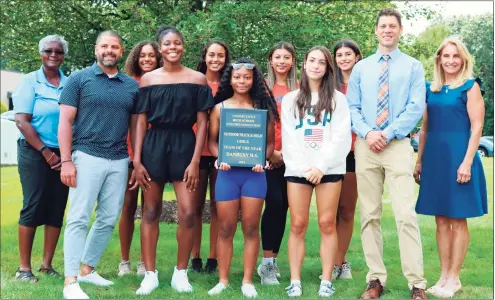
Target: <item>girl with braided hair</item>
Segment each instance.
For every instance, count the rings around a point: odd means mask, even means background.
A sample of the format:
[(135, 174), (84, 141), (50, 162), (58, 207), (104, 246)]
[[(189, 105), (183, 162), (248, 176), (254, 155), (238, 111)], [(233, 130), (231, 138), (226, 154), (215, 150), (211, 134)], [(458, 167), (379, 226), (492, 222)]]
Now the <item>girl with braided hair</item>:
[[(241, 207), (241, 219), (244, 238), (244, 275), (241, 289), (244, 296), (252, 298), (257, 296), (257, 292), (252, 282), (252, 277), (258, 256), (260, 243), (259, 226), (263, 204), (267, 189), (267, 185), (263, 166), (259, 164), (252, 168), (232, 167), (225, 163), (217, 161), (215, 165), (219, 168), (215, 190), (218, 220), (218, 238), (217, 243), (219, 278), (219, 283), (208, 292), (209, 295), (218, 295), (228, 286), (229, 281), (228, 277), (233, 253), (233, 239), (237, 225), (238, 212)], [(274, 99), (266, 84), (261, 71), (253, 60), (242, 58), (229, 66), (223, 76), (215, 98), (216, 105), (211, 112), (208, 145), (213, 156), (218, 157), (219, 149), (218, 141), (220, 122), (220, 115), (222, 108), (263, 109), (268, 110), (266, 157), (270, 157), (274, 149), (274, 122), (279, 120), (276, 104)]]

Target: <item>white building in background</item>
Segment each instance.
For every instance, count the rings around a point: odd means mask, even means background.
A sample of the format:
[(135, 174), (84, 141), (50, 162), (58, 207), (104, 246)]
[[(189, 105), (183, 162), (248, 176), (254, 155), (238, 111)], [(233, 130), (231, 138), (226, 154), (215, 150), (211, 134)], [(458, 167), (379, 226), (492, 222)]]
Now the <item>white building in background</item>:
[[(13, 121), (5, 119), (0, 119), (0, 141), (1, 139), (0, 148), (0, 165), (17, 165), (17, 140), (20, 133), (17, 127)], [(13, 108), (11, 101), (12, 94), (24, 76), (24, 74), (20, 72), (14, 71), (0, 70), (0, 99), (9, 109)]]
[(9, 102), (9, 97), (15, 90), (15, 89), (25, 75), (21, 72), (16, 71), (0, 70), (0, 98), (1, 102), (5, 103), (8, 108), (12, 110), (12, 106)]
[(1, 142), (0, 147), (1, 152), (0, 163), (2, 165), (17, 165), (17, 141), (19, 137), (20, 133), (15, 123), (15, 122), (5, 119), (0, 119), (0, 138)]

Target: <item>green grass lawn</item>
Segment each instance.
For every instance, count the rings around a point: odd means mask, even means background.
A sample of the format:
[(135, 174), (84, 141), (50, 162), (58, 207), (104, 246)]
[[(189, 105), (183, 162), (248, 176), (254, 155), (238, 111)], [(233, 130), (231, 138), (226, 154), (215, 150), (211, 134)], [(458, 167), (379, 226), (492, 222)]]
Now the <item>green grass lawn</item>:
[[(27, 284), (14, 281), (13, 276), (18, 266), (17, 223), (22, 201), (22, 194), (16, 167), (2, 167), (1, 172), (1, 298), (62, 298), (63, 280), (40, 276), (39, 284)], [(462, 291), (457, 294), (456, 298), (493, 299), (493, 158), (488, 158), (483, 161), (488, 184), (489, 202), (489, 214), (483, 217), (469, 220), (471, 240), (467, 256), (461, 272)], [(208, 298), (207, 291), (217, 283), (218, 276), (190, 273), (190, 280), (194, 288), (194, 294), (178, 294), (170, 288), (170, 280), (175, 263), (177, 246), (175, 239), (176, 224), (161, 224), (157, 260), (157, 267), (159, 271), (160, 286), (151, 296), (141, 298)], [(141, 280), (135, 276), (117, 277), (117, 267), (120, 260), (120, 248), (117, 228), (97, 268), (103, 276), (115, 282), (114, 286), (106, 288), (91, 286), (82, 286), (91, 298), (139, 298), (134, 294)], [(407, 283), (401, 271), (399, 250), (395, 223), (390, 203), (385, 193), (382, 225), (384, 242), (384, 258), (388, 273), (388, 282), (383, 298), (393, 299), (410, 297)], [(336, 295), (332, 298), (358, 298), (365, 287), (365, 277), (367, 270), (362, 250), (359, 232), (359, 212), (356, 212), (356, 222), (353, 236), (348, 254), (348, 258), (352, 264), (354, 280), (339, 280), (335, 281)], [(316, 207), (313, 206), (311, 220), (306, 240), (307, 254), (304, 262), (302, 278), (304, 287), (304, 298), (316, 298), (319, 284), (318, 276), (321, 271), (319, 256), (319, 236), (316, 218)], [(423, 248), (425, 274), (429, 286), (438, 280), (440, 270), (435, 237), (435, 223), (433, 217), (419, 216)], [(289, 283), (289, 273), (287, 255), (287, 230), (278, 262), (281, 268), (282, 277), (280, 286), (262, 287), (256, 274), (254, 279), (260, 298), (287, 298), (284, 289)], [(242, 298), (240, 287), (242, 276), (242, 234), (239, 227), (235, 240), (235, 249), (231, 273), (231, 288), (219, 298)], [(35, 241), (32, 258), (33, 269), (38, 269), (42, 259), (43, 229), (39, 228)], [(63, 273), (63, 234), (54, 259), (54, 267)], [(131, 253), (131, 261), (134, 268), (139, 256), (139, 235), (137, 230)], [(202, 257), (206, 258), (208, 247), (208, 225), (204, 225)], [(164, 199), (174, 199), (173, 190), (169, 186), (164, 193)]]

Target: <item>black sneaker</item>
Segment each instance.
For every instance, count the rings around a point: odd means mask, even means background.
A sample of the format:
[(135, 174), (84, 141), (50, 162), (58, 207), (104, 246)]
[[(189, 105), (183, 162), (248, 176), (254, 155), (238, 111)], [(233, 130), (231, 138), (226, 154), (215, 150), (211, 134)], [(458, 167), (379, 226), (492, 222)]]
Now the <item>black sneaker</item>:
[(202, 272), (203, 267), (202, 260), (201, 258), (193, 258), (191, 261), (191, 271), (200, 273), (201, 272)]
[(205, 272), (211, 274), (217, 272), (217, 261), (216, 259), (208, 258), (205, 267)]

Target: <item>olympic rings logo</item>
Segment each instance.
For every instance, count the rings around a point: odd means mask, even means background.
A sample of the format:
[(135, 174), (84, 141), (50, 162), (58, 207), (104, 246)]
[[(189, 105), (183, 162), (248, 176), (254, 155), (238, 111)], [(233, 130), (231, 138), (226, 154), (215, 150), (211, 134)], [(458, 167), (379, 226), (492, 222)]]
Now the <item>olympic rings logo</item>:
[(304, 144), (305, 148), (312, 148), (317, 151), (322, 147), (321, 144), (322, 143), (312, 142), (307, 142)]

